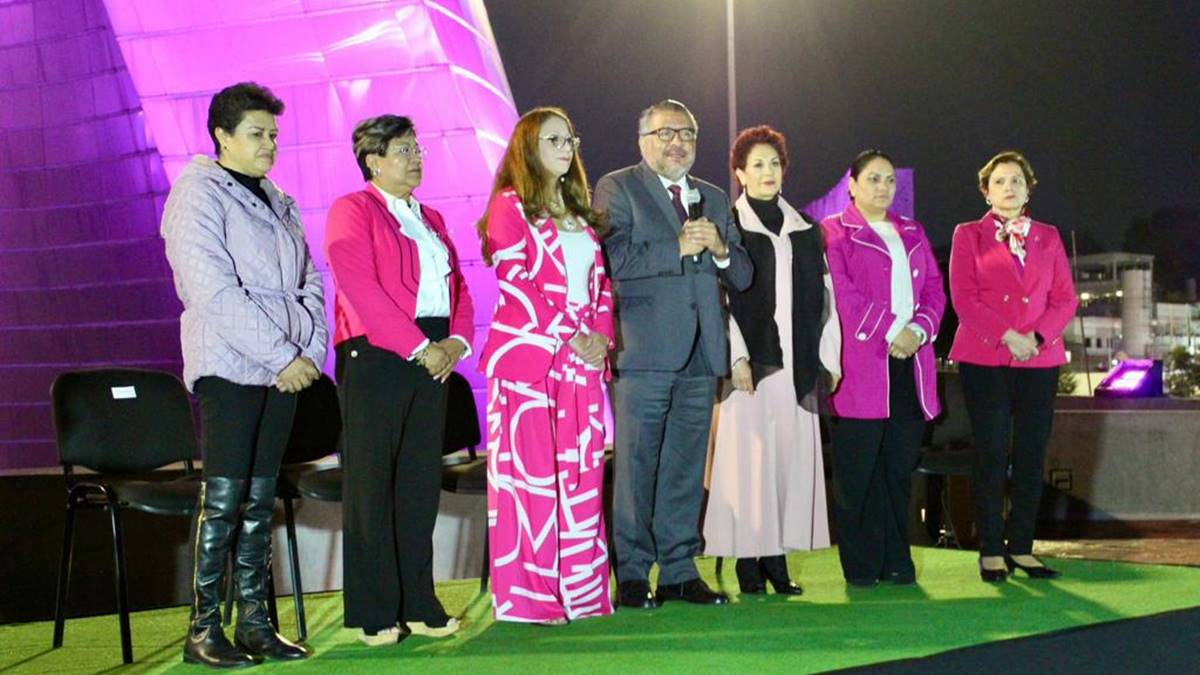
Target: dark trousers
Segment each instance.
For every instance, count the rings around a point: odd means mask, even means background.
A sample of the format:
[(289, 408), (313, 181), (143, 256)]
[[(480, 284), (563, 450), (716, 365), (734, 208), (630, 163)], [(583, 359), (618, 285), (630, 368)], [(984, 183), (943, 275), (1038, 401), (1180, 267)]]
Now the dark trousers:
[[(976, 455), (973, 490), (975, 495), (976, 520), (980, 538), (981, 556), (998, 556), (1007, 553), (1021, 555), (1031, 553), (1037, 514), (1042, 490), (1045, 455), (1054, 417), (1054, 400), (1057, 392), (1058, 368), (1017, 368), (1002, 366), (992, 367), (962, 363), (960, 369), (964, 397), (972, 425)], [(1011, 475), (1007, 482), (1011, 508), (1006, 523), (1003, 512), (1005, 485), (1011, 462)]]
[(716, 380), (707, 365), (698, 337), (687, 365), (679, 372), (645, 371), (622, 371), (613, 382), (616, 436), (613, 516), (618, 582), (647, 580), (652, 564), (659, 563), (659, 584), (681, 583), (699, 577), (693, 558), (700, 550), (699, 523), (704, 492), (703, 479)]
[(242, 479), (253, 477), (276, 478), (289, 438), (296, 406), (296, 395), (282, 392), (271, 386), (241, 385), (216, 376), (198, 378), (194, 386), (201, 410), (203, 475)]
[[(344, 422), (343, 505), (344, 625), (374, 631), (395, 625), (399, 620), (441, 624), (447, 617), (435, 594), (432, 570), (432, 536), (439, 505), (441, 461), (447, 401), (447, 385), (435, 381), (423, 366), (371, 345), (362, 336), (337, 344), (337, 365)], [(449, 328), (447, 319), (418, 319), (417, 323), (429, 339), (445, 339)]]
[(921, 413), (915, 387), (912, 359), (889, 359), (889, 397), (890, 417), (886, 419), (839, 418), (833, 427), (834, 505), (839, 555), (845, 579), (865, 583), (893, 576), (913, 576), (915, 572), (909, 549), (907, 524), (912, 475), (918, 462), (925, 421)]

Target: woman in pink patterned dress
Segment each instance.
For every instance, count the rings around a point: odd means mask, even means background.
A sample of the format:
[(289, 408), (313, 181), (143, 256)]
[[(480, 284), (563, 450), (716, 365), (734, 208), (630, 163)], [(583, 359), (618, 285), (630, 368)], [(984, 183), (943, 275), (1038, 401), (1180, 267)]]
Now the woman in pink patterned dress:
[(499, 296), (491, 329), (480, 359), (480, 369), (488, 377), (488, 514), (494, 613), (498, 620), (559, 625), (578, 618), (610, 614), (609, 565), (603, 514), (604, 440), (603, 407), (608, 351), (613, 345), (612, 297), (597, 232), (603, 225), (591, 208), (585, 173), (578, 151), (579, 140), (564, 110), (543, 107), (528, 112), (519, 120), (497, 176), (487, 212), (478, 225), (485, 260), (496, 268)]

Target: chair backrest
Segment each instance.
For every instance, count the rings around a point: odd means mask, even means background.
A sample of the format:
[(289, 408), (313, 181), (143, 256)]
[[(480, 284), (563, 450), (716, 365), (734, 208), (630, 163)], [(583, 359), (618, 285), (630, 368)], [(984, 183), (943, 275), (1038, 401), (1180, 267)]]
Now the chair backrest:
[(447, 382), (449, 388), (443, 450), (443, 454), (449, 454), (465, 448), (473, 448), (481, 444), (481, 434), (476, 403), (470, 383), (459, 373), (453, 372)]
[(337, 386), (327, 375), (322, 374), (319, 380), (297, 394), (297, 404), (291, 432), (283, 460), (283, 464), (295, 464), (316, 461), (339, 450), (342, 425)]
[(65, 466), (81, 466), (105, 473), (141, 472), (196, 458), (198, 452), (194, 421), (188, 395), (181, 381), (171, 373), (152, 370), (109, 368), (93, 370), (66, 372), (56, 378), (51, 388), (54, 421), (60, 461)]
[(930, 437), (927, 445), (936, 449), (953, 449), (971, 445), (973, 434), (962, 388), (961, 377), (958, 372), (938, 372), (939, 394), (943, 412), (929, 425)]

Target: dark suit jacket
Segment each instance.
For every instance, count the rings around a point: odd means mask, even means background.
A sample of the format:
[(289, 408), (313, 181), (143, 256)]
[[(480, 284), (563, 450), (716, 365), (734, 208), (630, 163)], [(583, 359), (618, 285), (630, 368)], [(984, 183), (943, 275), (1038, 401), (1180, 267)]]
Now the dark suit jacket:
[(730, 201), (723, 191), (711, 184), (688, 175), (689, 186), (701, 192), (703, 214), (716, 225), (730, 250), (729, 267), (719, 270), (708, 251), (700, 255), (698, 264), (689, 256), (679, 256), (678, 236), (681, 226), (669, 196), (656, 173), (644, 163), (605, 175), (597, 182), (592, 207), (608, 214), (611, 230), (605, 244), (616, 301), (619, 340), (616, 355), (616, 370), (676, 371), (686, 365), (698, 328), (711, 373), (721, 377), (729, 370), (725, 314), (721, 304), (718, 279), (735, 290), (744, 290), (752, 282), (753, 268), (731, 217)]

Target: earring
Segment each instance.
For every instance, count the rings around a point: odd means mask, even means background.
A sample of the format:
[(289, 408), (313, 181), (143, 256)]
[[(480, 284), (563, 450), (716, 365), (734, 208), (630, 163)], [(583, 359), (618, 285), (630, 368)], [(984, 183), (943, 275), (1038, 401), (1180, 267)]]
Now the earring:
[(380, 174), (380, 170), (377, 168), (376, 168), (372, 170), (374, 176), (378, 176)]
[(988, 206), (991, 206), (992, 204), (991, 200), (986, 198), (985, 197), (985, 201)]

